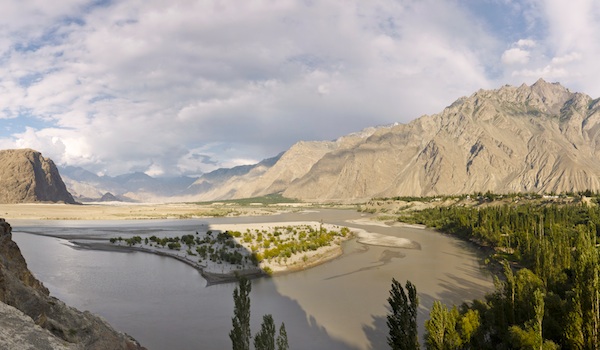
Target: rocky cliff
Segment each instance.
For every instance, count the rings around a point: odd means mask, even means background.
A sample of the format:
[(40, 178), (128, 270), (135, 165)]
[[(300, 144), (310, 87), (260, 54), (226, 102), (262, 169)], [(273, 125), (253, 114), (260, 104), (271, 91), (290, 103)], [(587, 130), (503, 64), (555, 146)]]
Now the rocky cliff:
[(253, 179), (242, 176), (213, 190), (211, 194), (223, 199), (280, 191), (287, 197), (311, 201), (360, 201), (375, 197), (443, 195), (491, 191), (497, 193), (520, 192), (548, 193), (587, 190), (600, 191), (600, 99), (593, 99), (585, 94), (572, 92), (557, 83), (549, 83), (541, 79), (531, 86), (505, 86), (496, 90), (481, 90), (468, 97), (461, 98), (438, 114), (419, 118), (410, 123), (376, 128), (332, 142), (314, 143), (299, 143), (283, 154), (278, 162)]
[(75, 203), (74, 199), (67, 190), (53, 161), (42, 156), (39, 152), (29, 149), (20, 149), (16, 150), (0, 150), (0, 203), (50, 202), (54, 202)]
[(143, 349), (134, 339), (122, 333), (117, 332), (104, 320), (88, 312), (82, 312), (66, 305), (59, 300), (50, 296), (48, 290), (32, 274), (28, 269), (25, 261), (12, 237), (11, 227), (4, 219), (0, 219), (0, 348), (5, 349), (82, 349), (103, 350), (126, 349), (130, 350)]

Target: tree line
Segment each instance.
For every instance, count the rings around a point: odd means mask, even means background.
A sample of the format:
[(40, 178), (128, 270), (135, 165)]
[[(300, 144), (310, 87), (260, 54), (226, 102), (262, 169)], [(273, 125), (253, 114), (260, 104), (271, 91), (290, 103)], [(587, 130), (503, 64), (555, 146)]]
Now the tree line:
[(427, 225), (496, 249), (495, 257), (502, 265), (503, 281), (496, 279), (496, 291), (487, 295), (485, 299), (449, 309), (437, 302), (432, 309), (426, 325), (426, 347), (430, 349), (600, 349), (600, 270), (597, 240), (600, 223), (600, 207), (581, 204), (543, 205), (526, 204), (495, 206), (481, 208), (455, 207), (427, 209), (404, 216), (401, 220)]

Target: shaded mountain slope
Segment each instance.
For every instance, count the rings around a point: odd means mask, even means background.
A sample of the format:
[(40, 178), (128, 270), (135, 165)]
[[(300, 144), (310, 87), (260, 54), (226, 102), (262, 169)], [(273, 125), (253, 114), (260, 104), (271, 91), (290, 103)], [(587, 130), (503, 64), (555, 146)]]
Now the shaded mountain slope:
[(0, 150), (0, 202), (5, 203), (50, 202), (76, 203), (68, 191), (53, 161), (42, 156), (39, 152), (29, 149), (17, 149), (15, 150)]

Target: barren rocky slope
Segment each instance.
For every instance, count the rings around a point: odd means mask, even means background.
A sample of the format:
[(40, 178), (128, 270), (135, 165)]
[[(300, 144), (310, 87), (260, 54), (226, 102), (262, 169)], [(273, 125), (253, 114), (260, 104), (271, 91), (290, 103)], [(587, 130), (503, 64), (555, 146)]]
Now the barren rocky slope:
[(50, 296), (48, 290), (31, 273), (28, 269), (25, 261), (12, 237), (11, 226), (0, 218), (0, 349), (58, 349), (125, 350), (144, 349), (132, 338), (116, 331), (104, 320), (88, 312), (81, 312), (64, 304), (59, 300)]
[(518, 192), (558, 192), (590, 189), (596, 191), (600, 190), (600, 160), (599, 156), (600, 103), (583, 94), (571, 92), (560, 85), (540, 80), (533, 85), (516, 87), (506, 86), (498, 90), (478, 92), (467, 98), (460, 99), (439, 114), (420, 118), (406, 125), (398, 125), (390, 129), (381, 129), (355, 147), (331, 152), (317, 162), (308, 174), (287, 188), (283, 195), (310, 200), (340, 200), (407, 195), (424, 196), (492, 191), (497, 193)]
[(600, 191), (600, 102), (582, 93), (574, 93), (557, 83), (548, 83), (541, 79), (531, 86), (505, 86), (496, 90), (481, 90), (468, 97), (461, 98), (438, 114), (419, 118), (408, 124), (401, 124), (373, 129), (361, 135), (349, 136), (334, 142), (310, 142), (298, 143), (285, 153), (276, 164), (252, 178), (244, 175), (225, 183), (203, 196), (202, 199), (218, 199), (239, 198), (282, 191), (284, 196), (311, 201), (360, 201), (375, 197), (408, 196), (424, 196), (492, 191), (497, 193), (518, 192), (559, 192), (585, 190)]
[(5, 203), (48, 202), (54, 202), (75, 203), (73, 198), (66, 188), (53, 161), (42, 156), (39, 152), (29, 149), (19, 149), (17, 150), (0, 150), (0, 202)]

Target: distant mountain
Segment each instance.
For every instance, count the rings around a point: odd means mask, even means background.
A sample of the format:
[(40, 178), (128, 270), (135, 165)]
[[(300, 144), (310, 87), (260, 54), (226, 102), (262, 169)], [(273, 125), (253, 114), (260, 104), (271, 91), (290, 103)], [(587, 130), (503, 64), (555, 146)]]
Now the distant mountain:
[(42, 156), (41, 153), (30, 149), (18, 149), (14, 150), (0, 150), (0, 203), (54, 202), (75, 203), (75, 200), (67, 190), (57, 168), (52, 160)]
[(468, 97), (461, 98), (438, 114), (421, 117), (409, 123), (369, 129), (361, 133), (349, 135), (332, 142), (299, 142), (281, 155), (272, 166), (258, 164), (247, 173), (228, 177), (225, 181), (207, 187), (197, 197), (204, 200), (240, 198), (278, 192), (287, 197), (311, 201), (358, 201), (376, 197), (405, 196), (424, 196), (492, 191), (497, 193), (516, 192), (559, 192), (585, 190), (600, 191), (600, 99), (593, 99), (585, 94), (572, 92), (557, 83), (549, 83), (541, 79), (532, 85), (506, 86), (496, 90), (481, 90)]
[(79, 167), (68, 166), (61, 169), (65, 183), (74, 196), (80, 200), (85, 201), (106, 201), (102, 199), (105, 194), (109, 193), (118, 200), (123, 201), (163, 201), (169, 198), (179, 196), (186, 194), (189, 186), (193, 184), (196, 178), (184, 176), (177, 177), (157, 178), (152, 177), (144, 173), (138, 172), (111, 177), (112, 176), (99, 176)]
[[(252, 166), (243, 166), (248, 171), (240, 172), (235, 171), (231, 172), (226, 169), (221, 169), (201, 177), (196, 181), (195, 185), (210, 183), (197, 192), (195, 199), (202, 200), (214, 200), (255, 197), (284, 191), (295, 181), (306, 175), (317, 161), (327, 154), (341, 148), (351, 147), (375, 132), (376, 128), (368, 128), (359, 133), (354, 133), (343, 137), (335, 141), (302, 141), (295, 144), (287, 151), (273, 158), (268, 159)], [(213, 173), (223, 174), (217, 177), (218, 181), (214, 180)]]

